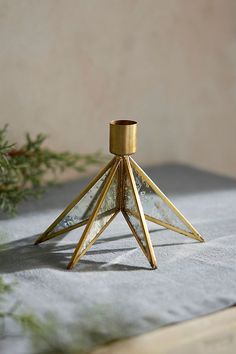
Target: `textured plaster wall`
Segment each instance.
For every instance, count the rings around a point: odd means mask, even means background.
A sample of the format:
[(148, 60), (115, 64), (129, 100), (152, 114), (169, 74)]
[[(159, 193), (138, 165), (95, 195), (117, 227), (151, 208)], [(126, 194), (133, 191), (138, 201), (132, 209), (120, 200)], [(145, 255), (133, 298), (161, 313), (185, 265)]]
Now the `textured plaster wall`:
[(59, 149), (68, 149), (89, 152), (101, 148), (106, 152), (108, 143), (108, 123), (110, 119), (131, 118), (139, 120), (139, 150), (136, 158), (140, 163), (148, 164), (175, 161), (189, 163), (215, 171), (236, 176), (236, 2), (231, 0), (44, 0), (0, 0), (0, 123), (10, 122), (11, 138), (20, 140), (24, 131), (35, 133), (43, 131), (51, 135), (50, 146)]

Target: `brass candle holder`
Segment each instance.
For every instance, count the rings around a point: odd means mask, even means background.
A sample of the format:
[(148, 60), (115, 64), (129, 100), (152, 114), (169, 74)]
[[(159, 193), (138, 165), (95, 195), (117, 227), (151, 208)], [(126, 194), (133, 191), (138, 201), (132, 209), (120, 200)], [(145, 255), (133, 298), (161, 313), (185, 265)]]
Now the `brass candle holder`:
[(163, 227), (192, 238), (202, 242), (203, 239), (197, 231), (130, 156), (132, 154), (136, 152), (136, 140), (137, 122), (129, 120), (118, 120), (110, 122), (110, 152), (115, 156), (70, 204), (66, 208), (41, 236), (37, 239), (36, 244), (43, 242), (70, 231), (86, 224), (86, 226), (75, 249), (67, 268), (71, 269), (89, 249), (119, 212), (122, 212), (132, 232), (144, 254), (147, 258), (152, 268), (157, 268), (157, 263), (146, 221), (147, 220), (151, 221)]

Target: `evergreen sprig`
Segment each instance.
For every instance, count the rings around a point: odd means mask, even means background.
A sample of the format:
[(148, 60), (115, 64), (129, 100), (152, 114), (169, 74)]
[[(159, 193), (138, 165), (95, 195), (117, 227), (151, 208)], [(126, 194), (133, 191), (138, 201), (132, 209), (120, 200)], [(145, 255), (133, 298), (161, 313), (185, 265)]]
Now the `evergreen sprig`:
[(18, 205), (24, 200), (34, 197), (37, 198), (41, 196), (47, 186), (57, 180), (58, 175), (68, 169), (72, 169), (78, 172), (84, 172), (90, 165), (99, 164), (104, 161), (104, 156), (99, 152), (91, 154), (84, 154), (72, 153), (67, 151), (63, 152), (56, 152), (42, 146), (48, 136), (39, 133), (34, 139), (27, 133), (25, 138), (25, 142), (22, 146), (18, 146), (14, 143), (10, 143), (7, 138), (7, 125), (0, 130), (0, 210), (12, 216), (16, 213)]
[(7, 297), (11, 291), (14, 293), (14, 284), (8, 284), (0, 275), (0, 348), (2, 340), (11, 339), (12, 334), (9, 333), (9, 329), (6, 328), (5, 324), (14, 322), (14, 329), (16, 324), (18, 329), (13, 336), (20, 338), (28, 338), (32, 353), (37, 354), (89, 354), (96, 346), (103, 345), (108, 345), (113, 342), (117, 341), (121, 339), (119, 326), (117, 327), (113, 320), (108, 321), (105, 329), (99, 326), (101, 322), (101, 316), (105, 316), (107, 309), (107, 305), (103, 308), (94, 306), (88, 314), (88, 325), (82, 330), (78, 315), (78, 321), (66, 325), (60, 322), (62, 321), (51, 313), (44, 314), (43, 318), (39, 318), (35, 313), (23, 310), (20, 302), (16, 302), (9, 308), (6, 304)]

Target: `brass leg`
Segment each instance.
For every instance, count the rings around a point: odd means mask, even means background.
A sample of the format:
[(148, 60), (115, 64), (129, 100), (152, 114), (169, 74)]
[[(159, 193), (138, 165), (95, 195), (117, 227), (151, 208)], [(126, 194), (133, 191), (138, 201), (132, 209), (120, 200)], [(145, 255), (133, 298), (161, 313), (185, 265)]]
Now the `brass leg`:
[[(123, 210), (122, 213), (127, 223), (130, 228), (130, 229), (137, 241), (146, 258), (147, 258), (150, 264), (150, 259), (149, 254), (148, 254), (146, 249), (140, 239), (140, 235), (137, 232), (133, 224), (130, 220), (129, 215), (130, 213), (127, 211)], [(138, 216), (137, 219), (139, 220)]]
[(182, 229), (167, 223), (153, 217), (146, 214), (145, 215), (146, 220), (150, 221), (164, 227), (164, 228), (169, 229), (176, 232), (180, 234), (182, 234), (190, 238), (195, 239), (201, 242), (204, 242), (204, 239), (199, 235), (195, 233), (191, 233), (184, 230), (182, 230)]
[(103, 232), (114, 219), (119, 212), (119, 210), (117, 210), (113, 213), (112, 213), (110, 218), (105, 224), (99, 231), (96, 235), (92, 240), (92, 241), (88, 243), (88, 244), (80, 254), (79, 252), (81, 251), (78, 249), (77, 255), (75, 259), (75, 261), (71, 261), (73, 260), (71, 259), (67, 267), (67, 269), (72, 269), (80, 260), (83, 256), (83, 255), (87, 253), (87, 252), (92, 246)]
[[(78, 261), (87, 251), (97, 239), (99, 235), (103, 232), (115, 216), (119, 210), (119, 208), (117, 205), (117, 211), (108, 218), (105, 223), (101, 226), (95, 224), (99, 216), (99, 212), (102, 205), (106, 197), (110, 187), (112, 183), (118, 168), (120, 164), (120, 158), (117, 157), (107, 177), (96, 205), (90, 217), (83, 233), (80, 239), (67, 268), (70, 269), (74, 267)], [(88, 238), (90, 231), (93, 231), (92, 227), (95, 226), (95, 234), (91, 237), (93, 238), (88, 240), (86, 245), (87, 236)], [(99, 230), (96, 229), (99, 228)], [(118, 190), (118, 185), (117, 188)]]
[[(98, 173), (84, 189), (64, 210), (55, 220), (46, 230), (36, 241), (35, 244), (38, 244), (65, 233), (84, 225), (88, 222), (88, 218), (85, 219), (80, 222), (62, 229), (58, 231), (54, 232), (53, 231), (53, 230), (60, 222), (71, 210), (89, 191), (96, 183), (107, 171), (114, 163), (116, 159), (115, 157)], [(85, 213), (86, 215), (86, 210)]]
[(186, 236), (197, 240), (201, 242), (205, 242), (203, 238), (199, 233), (183, 215), (166, 196), (156, 185), (146, 174), (135, 161), (131, 158), (130, 157), (131, 164), (132, 166), (141, 178), (146, 181), (146, 182), (150, 187), (154, 193), (156, 193), (167, 206), (187, 228), (189, 230), (182, 229), (173, 225), (169, 223), (158, 219), (145, 213), (145, 215), (146, 219), (178, 233), (180, 233)]
[[(125, 157), (124, 160), (126, 168), (127, 174), (127, 178), (129, 178), (130, 183), (133, 195), (135, 205), (137, 210), (137, 214), (143, 234), (145, 241), (145, 245), (142, 245), (141, 247), (148, 259), (153, 269), (157, 268), (157, 263), (151, 240), (149, 233), (144, 215), (143, 210), (138, 193), (134, 178), (132, 169), (130, 164), (129, 157)], [(138, 242), (142, 244), (140, 240), (140, 236), (133, 226), (133, 224), (131, 228), (131, 223), (130, 220), (128, 223), (133, 233), (137, 240), (139, 240)], [(128, 219), (128, 211), (124, 211), (124, 215), (126, 219), (127, 221)], [(125, 208), (126, 210), (126, 205)]]

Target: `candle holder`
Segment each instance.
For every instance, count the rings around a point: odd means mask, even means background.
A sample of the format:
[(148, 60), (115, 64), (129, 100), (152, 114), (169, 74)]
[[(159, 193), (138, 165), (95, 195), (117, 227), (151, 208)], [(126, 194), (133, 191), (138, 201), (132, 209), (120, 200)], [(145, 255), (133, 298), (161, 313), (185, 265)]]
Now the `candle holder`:
[(75, 249), (67, 268), (72, 269), (80, 259), (89, 249), (119, 212), (123, 212), (122, 213), (145, 256), (146, 256), (152, 268), (157, 268), (157, 263), (146, 221), (147, 220), (151, 221), (163, 227), (197, 240), (203, 242), (204, 240), (197, 231), (164, 194), (145, 173), (135, 161), (129, 155), (136, 153), (136, 140), (137, 122), (129, 120), (116, 120), (110, 122), (110, 152), (115, 156), (85, 188), (66, 208), (41, 236), (37, 239), (36, 244), (43, 242), (70, 231), (86, 224), (86, 226)]

